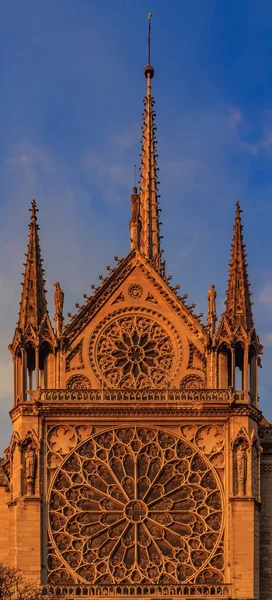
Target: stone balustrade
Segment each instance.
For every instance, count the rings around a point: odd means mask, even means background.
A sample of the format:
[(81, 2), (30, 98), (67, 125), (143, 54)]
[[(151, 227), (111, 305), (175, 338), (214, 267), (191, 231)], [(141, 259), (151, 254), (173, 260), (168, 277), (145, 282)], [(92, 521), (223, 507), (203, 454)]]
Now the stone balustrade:
[(182, 597), (186, 600), (196, 598), (200, 599), (213, 598), (230, 597), (230, 584), (196, 584), (174, 585), (108, 585), (94, 586), (81, 584), (77, 586), (65, 585), (45, 585), (42, 589), (43, 596), (49, 598), (55, 597), (64, 598), (68, 600), (78, 597), (107, 597), (105, 598), (117, 597), (124, 598), (134, 596), (153, 596), (155, 597), (162, 596), (166, 599), (171, 596), (173, 598)]
[(27, 391), (26, 394), (27, 401), (47, 403), (45, 402), (79, 402), (96, 404), (109, 403), (121, 404), (124, 403), (138, 403), (142, 404), (149, 403), (175, 404), (208, 403), (232, 404), (249, 403), (254, 404), (253, 399), (250, 394), (243, 391), (235, 391), (231, 389), (176, 389), (172, 388), (162, 389), (141, 389), (137, 390), (100, 388), (101, 389), (42, 389)]

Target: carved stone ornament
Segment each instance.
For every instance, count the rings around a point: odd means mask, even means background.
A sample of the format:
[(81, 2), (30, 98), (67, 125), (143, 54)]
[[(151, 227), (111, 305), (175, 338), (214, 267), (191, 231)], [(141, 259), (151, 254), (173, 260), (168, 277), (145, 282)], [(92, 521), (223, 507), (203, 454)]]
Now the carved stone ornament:
[(34, 448), (31, 442), (29, 442), (25, 451), (25, 469), (26, 489), (27, 495), (34, 495), (35, 486), (36, 466), (36, 453)]
[(50, 488), (48, 500), (49, 510), (49, 583), (68, 581), (98, 585), (115, 584), (166, 584), (222, 582), (224, 566), (222, 540), (223, 531), (222, 494), (220, 480), (210, 461), (191, 443), (183, 437), (164, 430), (147, 427), (123, 427), (93, 434), (76, 446), (57, 469)]
[(136, 283), (135, 284), (131, 284), (128, 289), (128, 294), (130, 297), (134, 299), (138, 299), (142, 297), (143, 293), (143, 289), (141, 285)]
[(246, 443), (242, 440), (237, 446), (236, 452), (237, 472), (237, 496), (244, 496), (246, 493), (246, 489), (247, 467), (247, 447)]
[(66, 357), (65, 361), (65, 365), (66, 371), (69, 371), (84, 368), (83, 353), (83, 338), (73, 349)]
[(78, 374), (75, 374), (69, 378), (65, 386), (69, 389), (90, 389), (91, 385), (90, 380), (86, 376)]
[(204, 385), (204, 381), (199, 375), (189, 374), (182, 379), (180, 385), (181, 389), (199, 389), (204, 388), (205, 384)]
[(110, 320), (106, 319), (104, 327), (100, 326), (91, 341), (89, 354), (91, 364), (100, 379), (110, 387), (123, 388), (150, 388), (161, 387), (173, 377), (178, 365), (177, 356), (182, 357), (181, 343), (170, 324), (154, 317), (145, 312), (137, 314), (126, 314), (122, 313), (116, 318)]

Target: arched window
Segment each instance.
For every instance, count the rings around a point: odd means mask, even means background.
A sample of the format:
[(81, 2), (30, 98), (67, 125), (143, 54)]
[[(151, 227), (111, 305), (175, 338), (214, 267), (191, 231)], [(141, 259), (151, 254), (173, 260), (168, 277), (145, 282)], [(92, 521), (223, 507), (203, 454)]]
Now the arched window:
[(32, 390), (35, 385), (35, 380), (33, 380), (33, 374), (35, 370), (35, 349), (34, 345), (31, 341), (27, 341), (25, 345), (26, 361), (26, 379), (25, 383), (27, 391), (28, 390)]
[(45, 389), (48, 388), (48, 379), (49, 371), (48, 366), (49, 362), (49, 358), (52, 354), (52, 348), (50, 344), (46, 341), (45, 341), (41, 344), (39, 352), (39, 359), (40, 381), (40, 387)]
[(230, 348), (226, 343), (222, 343), (218, 350), (218, 387), (222, 389), (228, 389), (231, 385), (231, 352)]
[(243, 345), (239, 342), (235, 345), (234, 352), (234, 366), (235, 370), (234, 385), (235, 390), (240, 390), (244, 389), (244, 349)]
[(256, 378), (257, 372), (256, 374), (257, 368), (257, 360), (255, 347), (251, 345), (249, 348), (248, 359), (248, 381), (249, 383), (248, 388), (250, 393), (253, 397), (253, 399), (256, 399), (257, 389), (257, 376)]

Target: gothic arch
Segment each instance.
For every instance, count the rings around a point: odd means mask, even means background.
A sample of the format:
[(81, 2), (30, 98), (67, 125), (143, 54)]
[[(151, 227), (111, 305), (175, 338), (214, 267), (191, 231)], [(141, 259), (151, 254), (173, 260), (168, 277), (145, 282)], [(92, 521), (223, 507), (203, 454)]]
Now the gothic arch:
[(218, 387), (223, 389), (227, 389), (232, 386), (232, 359), (231, 350), (230, 346), (227, 341), (222, 341), (218, 347), (217, 356), (217, 363), (218, 383)]
[(245, 366), (244, 362), (245, 346), (244, 341), (240, 340), (237, 340), (234, 345), (234, 389), (239, 390), (243, 390), (245, 387), (245, 370), (244, 372)]

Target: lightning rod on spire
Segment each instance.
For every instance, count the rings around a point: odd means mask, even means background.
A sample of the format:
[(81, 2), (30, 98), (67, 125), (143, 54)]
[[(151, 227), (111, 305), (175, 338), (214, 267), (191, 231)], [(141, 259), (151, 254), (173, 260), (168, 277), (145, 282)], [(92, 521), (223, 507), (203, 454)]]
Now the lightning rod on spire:
[(151, 20), (152, 14), (150, 13), (148, 13), (148, 65), (152, 64), (151, 63)]

